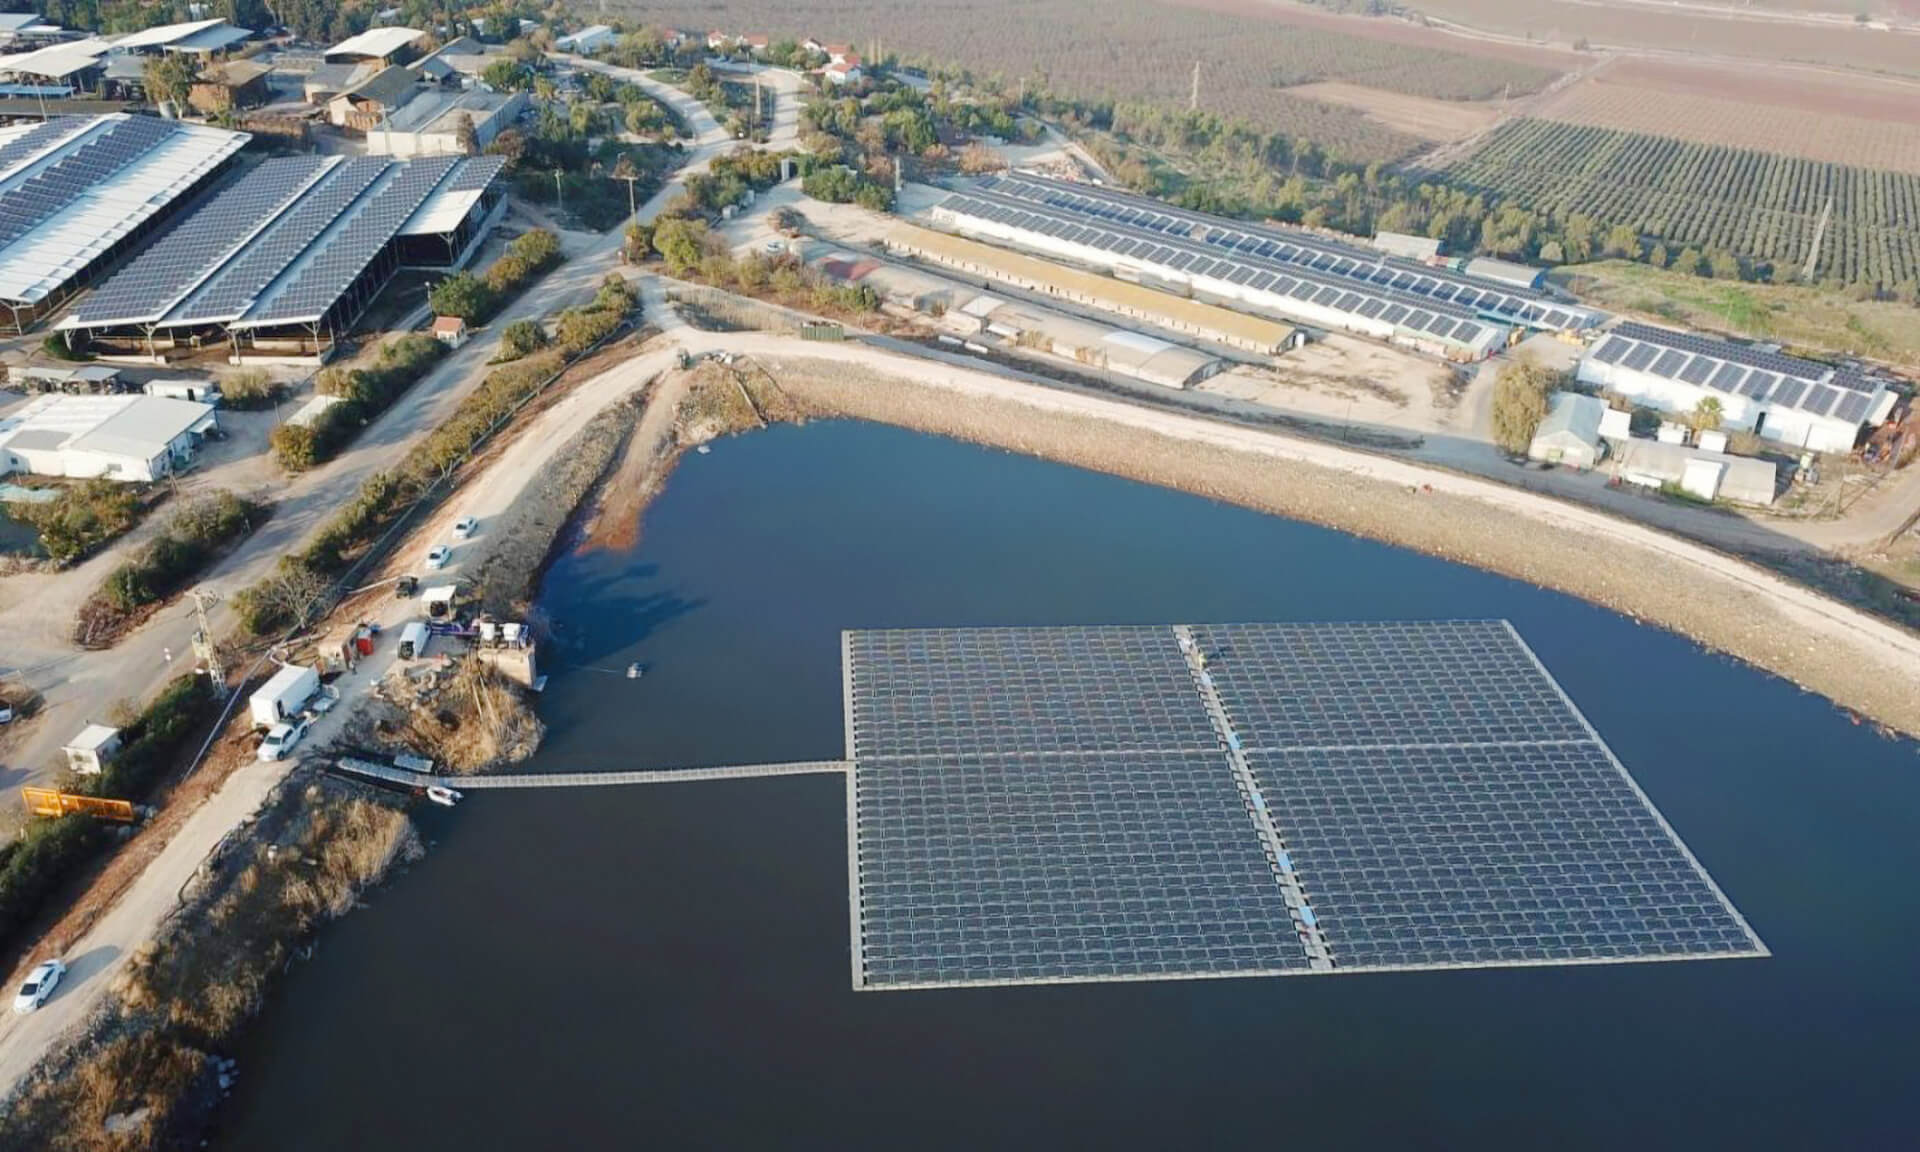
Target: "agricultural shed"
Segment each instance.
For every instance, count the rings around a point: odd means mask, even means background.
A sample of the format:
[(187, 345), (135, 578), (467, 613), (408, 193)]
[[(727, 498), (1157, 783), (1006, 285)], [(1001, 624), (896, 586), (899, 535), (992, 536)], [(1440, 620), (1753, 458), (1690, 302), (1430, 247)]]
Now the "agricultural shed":
[(1586, 470), (1595, 467), (1603, 451), (1601, 425), (1608, 406), (1596, 397), (1565, 391), (1552, 395), (1549, 411), (1536, 431), (1528, 450), (1529, 458)]

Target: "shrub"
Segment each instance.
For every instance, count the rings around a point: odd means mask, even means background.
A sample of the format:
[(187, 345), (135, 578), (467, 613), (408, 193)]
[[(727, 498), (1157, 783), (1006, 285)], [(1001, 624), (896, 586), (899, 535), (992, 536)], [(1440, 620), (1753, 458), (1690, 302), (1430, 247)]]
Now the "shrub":
[(227, 373), (220, 377), (218, 383), (225, 406), (237, 410), (257, 410), (270, 407), (284, 395), (285, 387), (272, 380), (264, 370), (248, 369)]
[(270, 435), (270, 444), (276, 461), (285, 469), (292, 472), (304, 471), (319, 462), (315, 431), (312, 426), (283, 423), (273, 429)]
[(502, 330), (499, 359), (506, 361), (518, 359), (546, 347), (549, 341), (545, 331), (539, 323), (530, 319), (520, 319), (509, 324)]
[(12, 944), (17, 933), (34, 919), (53, 890), (108, 841), (105, 831), (92, 817), (75, 814), (30, 823), (18, 839), (0, 850), (0, 947)]
[(15, 505), (10, 514), (33, 527), (39, 534), (42, 547), (53, 560), (64, 566), (131, 529), (140, 517), (141, 499), (134, 486), (98, 477), (66, 488), (50, 503)]
[(207, 561), (218, 547), (244, 532), (257, 508), (229, 492), (219, 492), (196, 498), (176, 511), (155, 539), (109, 575), (101, 592), (120, 613), (127, 613), (171, 595)]
[(443, 279), (429, 291), (429, 304), (435, 315), (458, 317), (470, 324), (476, 324), (493, 311), (495, 306), (493, 289), (467, 271), (459, 271)]

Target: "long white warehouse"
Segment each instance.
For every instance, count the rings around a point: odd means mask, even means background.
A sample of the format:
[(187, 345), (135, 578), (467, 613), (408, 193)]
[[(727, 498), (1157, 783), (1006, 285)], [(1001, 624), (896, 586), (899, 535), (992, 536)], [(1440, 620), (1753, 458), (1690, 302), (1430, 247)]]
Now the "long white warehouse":
[(1849, 370), (1731, 342), (1627, 321), (1615, 327), (1584, 354), (1575, 372), (1579, 381), (1616, 392), (1667, 412), (1692, 413), (1706, 397), (1719, 401), (1722, 428), (1752, 432), (1788, 446), (1822, 452), (1851, 451), (1863, 425), (1885, 421), (1896, 399), (1886, 386)]
[(967, 191), (950, 196), (931, 211), (933, 222), (951, 231), (1103, 270), (1121, 279), (1254, 312), (1399, 343), (1458, 360), (1478, 360), (1501, 349), (1513, 327), (1576, 331), (1598, 323), (1599, 313), (1556, 301), (1536, 291), (1391, 257), (1375, 249), (1350, 245), (1304, 230), (1246, 224), (1096, 187), (1016, 173), (985, 177)]

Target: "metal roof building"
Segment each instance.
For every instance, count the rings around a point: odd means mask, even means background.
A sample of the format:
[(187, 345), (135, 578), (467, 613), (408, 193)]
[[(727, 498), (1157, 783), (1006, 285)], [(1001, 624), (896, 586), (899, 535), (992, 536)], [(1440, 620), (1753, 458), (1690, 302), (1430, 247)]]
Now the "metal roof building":
[(325, 62), (390, 61), (400, 53), (426, 37), (423, 31), (401, 27), (381, 27), (370, 29), (326, 49), (324, 56)]
[(1562, 390), (1551, 397), (1549, 411), (1536, 430), (1529, 447), (1529, 458), (1590, 470), (1599, 460), (1602, 450), (1601, 423), (1608, 406), (1599, 398)]
[(1832, 452), (1851, 451), (1862, 424), (1886, 420), (1895, 398), (1887, 388), (1852, 371), (1728, 341), (1626, 321), (1596, 341), (1581, 359), (1576, 371), (1578, 380), (1617, 392), (1668, 412), (1691, 413), (1708, 396), (1719, 401), (1722, 428), (1747, 430), (1793, 447)]
[(190, 461), (202, 435), (217, 425), (217, 412), (211, 405), (158, 396), (74, 396), (52, 395), (38, 398), (0, 421), (0, 474), (18, 472), (67, 477), (104, 477), (122, 481), (151, 482)]
[(202, 188), (227, 165), (250, 137), (245, 134), (141, 116), (115, 114), (93, 117), (64, 117), (0, 130), (0, 330), (23, 331), (81, 287), (178, 204)]
[(205, 202), (76, 307), (58, 327), (88, 342), (158, 355), (168, 349), (231, 339), (237, 359), (245, 350), (300, 356), (324, 355), (402, 264), (449, 264), (464, 258), (498, 213), (500, 157), (436, 157), (404, 162), (385, 157), (298, 156), (268, 160)]
[(1456, 359), (1480, 359), (1501, 348), (1510, 328), (1581, 329), (1597, 324), (1601, 314), (1533, 292), (1394, 258), (1372, 248), (1345, 243), (1304, 230), (1242, 223), (1103, 188), (1012, 172), (983, 178), (967, 191), (950, 196), (931, 211), (934, 221), (961, 234), (995, 240), (1100, 269), (1119, 277), (1243, 309), (1388, 340)]
[(168, 52), (208, 56), (223, 52), (253, 36), (251, 30), (230, 25), (224, 19), (207, 19), (150, 28), (113, 39), (112, 48), (117, 53), (137, 52), (142, 54)]

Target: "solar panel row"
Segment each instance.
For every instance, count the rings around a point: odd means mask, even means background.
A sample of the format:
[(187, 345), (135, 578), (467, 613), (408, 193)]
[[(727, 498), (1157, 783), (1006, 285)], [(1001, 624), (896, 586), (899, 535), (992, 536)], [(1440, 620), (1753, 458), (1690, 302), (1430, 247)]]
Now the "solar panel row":
[(428, 157), (405, 163), (398, 170), (296, 274), (287, 284), (245, 318), (245, 325), (318, 321), (332, 307), (461, 159), (457, 157)]
[(393, 163), (385, 157), (362, 157), (336, 166), (318, 183), (309, 188), (287, 213), (261, 234), (221, 273), (196, 291), (167, 319), (172, 323), (199, 323), (234, 320), (246, 315), (257, 299), (309, 249), (316, 239), (344, 213)]
[(19, 136), (0, 146), (0, 180), (5, 178), (17, 166), (63, 139), (77, 132), (89, 122), (89, 117), (63, 116), (52, 118), (35, 125)]
[(108, 180), (180, 130), (176, 123), (148, 117), (131, 117), (124, 120), (104, 120), (101, 127), (45, 167), (8, 189), (0, 201), (0, 248), (11, 243), (76, 202), (85, 193)]
[(1285, 251), (1287, 260), (1338, 277), (1380, 285), (1441, 302), (1455, 303), (1509, 322), (1553, 329), (1568, 327), (1585, 314), (1557, 306), (1539, 293), (1504, 285), (1494, 286), (1461, 273), (1398, 261), (1374, 250), (1353, 246), (1303, 230), (1285, 230), (1224, 220), (1103, 188), (1016, 174), (983, 178), (979, 186), (1000, 195), (1043, 204), (1110, 221), (1144, 221), (1148, 227), (1194, 237), (1215, 246), (1243, 253)]
[[(1162, 267), (1192, 279), (1207, 279), (1341, 310), (1465, 344), (1481, 339), (1487, 329), (1471, 319), (1473, 312), (1457, 305), (1422, 302), (1393, 303), (1393, 289), (1369, 284), (1361, 292), (1322, 273), (1291, 264), (1281, 245), (1236, 256), (1210, 250), (1201, 242), (1178, 234), (1183, 225), (1175, 222), (1164, 235), (1153, 230), (1154, 221), (1083, 222), (1060, 210), (1043, 204), (1001, 200), (991, 195), (955, 194), (941, 203), (942, 209), (1008, 228), (1027, 231), (1088, 249), (1092, 259), (1125, 258)], [(1411, 320), (1417, 310), (1421, 320)]]
[(109, 279), (74, 311), (77, 321), (98, 324), (142, 322), (159, 319), (213, 271), (220, 268), (260, 227), (281, 212), (330, 161), (321, 155), (269, 159), (173, 226), (140, 256)]
[(1622, 323), (1590, 351), (1589, 358), (1604, 365), (1621, 364), (1629, 369), (1679, 381), (1758, 403), (1764, 402), (1857, 423), (1868, 416), (1876, 386), (1855, 372), (1831, 370), (1823, 364), (1637, 323)]

